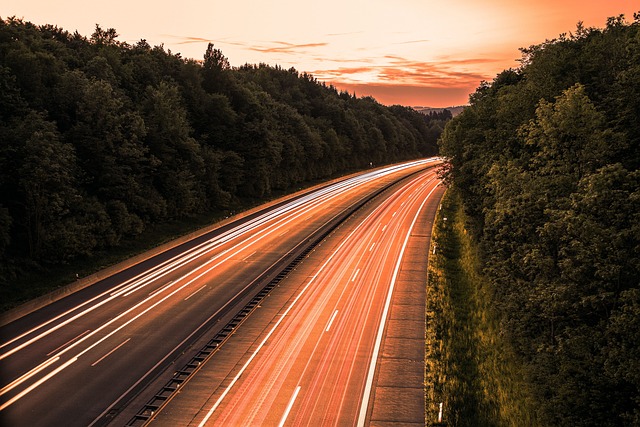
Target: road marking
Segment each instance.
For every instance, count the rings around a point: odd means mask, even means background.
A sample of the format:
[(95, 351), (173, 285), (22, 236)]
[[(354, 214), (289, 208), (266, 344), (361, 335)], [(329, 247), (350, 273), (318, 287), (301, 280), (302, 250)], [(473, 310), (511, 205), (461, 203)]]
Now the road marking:
[(50, 356), (66, 346), (71, 343), (75, 341), (89, 332), (90, 332), (90, 330), (86, 330), (86, 331), (82, 333), (74, 338), (68, 341), (54, 350), (47, 354), (47, 356)]
[(369, 249), (369, 251), (373, 251), (372, 250), (374, 247), (376, 243), (374, 242), (373, 242)]
[(294, 404), (298, 394), (301, 388), (301, 386), (297, 386), (292, 397), (291, 398), (285, 411), (278, 425), (278, 427), (283, 427), (290, 412)]
[[(173, 281), (169, 281), (166, 285), (148, 294), (149, 296), (153, 296), (161, 292), (167, 288), (169, 286), (175, 282)], [(125, 296), (127, 295), (129, 294), (125, 294)]]
[[(427, 159), (385, 168), (343, 181), (318, 190), (289, 203), (280, 208), (260, 216), (213, 237), (207, 241), (190, 249), (143, 272), (75, 307), (1, 344), (0, 349), (18, 340), (107, 295), (114, 297), (144, 286), (149, 282), (168, 274), (187, 262), (207, 254), (220, 245), (245, 234), (266, 223), (272, 219), (307, 204), (318, 204), (324, 199), (335, 197), (345, 191), (386, 175), (415, 166), (428, 164), (437, 160)], [(10, 352), (0, 355), (0, 360), (18, 351), (76, 319), (96, 309), (112, 299), (108, 298), (53, 328), (46, 331), (18, 347)]]
[[(165, 262), (119, 285), (111, 290), (119, 289), (118, 291), (109, 293), (110, 297), (102, 302), (76, 315), (59, 325), (45, 332), (23, 344), (17, 348), (0, 356), (0, 360), (14, 353), (56, 330), (70, 322), (84, 315), (109, 301), (114, 298), (125, 293), (129, 294), (138, 290), (145, 286), (151, 281), (168, 274), (168, 272), (177, 269), (181, 261), (194, 259), (213, 250), (218, 244), (212, 246), (196, 248), (188, 251), (186, 256), (181, 255)], [(0, 409), (4, 409), (73, 363), (81, 356), (149, 311), (203, 275), (215, 268), (215, 266), (190, 281), (186, 284), (175, 290), (132, 319), (105, 336), (70, 360), (6, 403)], [(98, 332), (138, 307), (150, 299), (145, 300), (116, 317), (100, 327), (88, 335), (76, 341), (68, 348), (61, 351), (57, 357), (67, 352)], [(245, 226), (234, 229), (232, 234), (237, 233), (241, 236), (256, 227)], [(9, 342), (13, 342), (42, 327), (52, 322), (52, 319), (17, 338), (13, 339)], [(362, 177), (351, 185), (342, 184), (343, 187), (355, 186), (374, 178), (373, 177), (365, 179)], [(66, 314), (78, 309), (91, 302), (95, 301), (98, 297), (82, 304), (67, 312)], [(218, 259), (233, 249), (237, 248), (239, 244), (217, 256)], [(280, 228), (294, 219), (293, 218), (283, 222), (280, 226), (274, 229)], [(311, 200), (315, 204), (319, 204), (321, 196)], [(294, 217), (296, 218), (300, 216), (312, 209), (308, 208), (303, 212)], [(332, 191), (338, 193), (338, 187), (335, 187)], [(253, 244), (266, 236), (262, 236), (261, 238), (254, 240)], [(328, 197), (323, 195), (325, 198), (336, 197), (330, 194)], [(411, 166), (407, 164), (402, 167), (402, 169)], [(382, 174), (378, 172), (376, 175), (383, 176), (387, 173)], [(224, 241), (232, 239), (228, 235)], [(168, 285), (161, 290), (163, 291), (168, 289)], [(99, 297), (105, 296), (107, 293), (102, 293)], [(141, 378), (134, 386), (138, 384), (144, 378)], [(191, 273), (181, 277), (184, 278), (188, 277)], [(217, 241), (223, 241), (219, 236)], [(413, 164), (419, 164), (424, 162), (416, 162)], [(192, 273), (197, 271), (201, 268), (197, 268)], [(394, 169), (390, 168), (388, 174)], [(5, 342), (2, 347), (9, 344)], [(62, 316), (58, 316), (55, 320), (59, 319)], [(270, 231), (267, 235), (274, 231)]]
[(357, 269), (354, 274), (351, 280), (353, 283), (356, 279), (356, 278), (358, 275), (360, 271), (360, 269)]
[(386, 230), (387, 226), (386, 224), (385, 224), (382, 229), (382, 233), (383, 232)]
[(359, 415), (357, 423), (357, 427), (364, 427), (367, 415), (369, 402), (372, 389), (374, 376), (387, 318), (396, 281), (399, 274), (400, 267), (409, 238), (420, 214), (424, 206), (431, 195), (441, 183), (437, 183), (435, 187), (430, 191), (421, 204), (414, 217), (406, 235), (397, 261), (387, 295), (383, 312), (378, 330), (365, 385), (365, 389), (362, 398)]
[(392, 218), (396, 216), (397, 212), (398, 211), (394, 211), (393, 215), (392, 213)]
[(132, 338), (129, 338), (116, 347), (102, 357), (92, 364), (89, 366), (95, 366), (101, 362), (103, 360), (113, 353), (128, 342)]
[(260, 351), (265, 345), (285, 317), (293, 308), (306, 292), (312, 284), (343, 247), (351, 238), (373, 214), (372, 212), (344, 239), (330, 256), (326, 259), (324, 263), (312, 277), (298, 294), (264, 338), (230, 383), (225, 389), (198, 425), (198, 427), (204, 427), (205, 425), (230, 391)]
[(332, 324), (334, 320), (338, 313), (338, 309), (337, 311), (336, 309), (332, 316), (329, 322), (325, 331), (326, 332), (328, 332), (329, 331)]
[(241, 261), (246, 261), (247, 259), (251, 257), (258, 252), (256, 251), (253, 252), (249, 255), (242, 259), (244, 260)]
[(208, 286), (206, 285), (204, 285), (192, 293), (184, 299), (185, 301), (187, 300), (199, 292), (206, 287)]

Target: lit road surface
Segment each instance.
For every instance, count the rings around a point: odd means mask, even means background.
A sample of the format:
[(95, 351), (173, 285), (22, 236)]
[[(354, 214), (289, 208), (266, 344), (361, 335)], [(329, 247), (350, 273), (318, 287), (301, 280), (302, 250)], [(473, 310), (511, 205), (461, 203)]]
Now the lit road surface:
[[(359, 426), (373, 424), (371, 417), (379, 416), (381, 422), (412, 424), (406, 420), (385, 419), (384, 408), (377, 410), (374, 396), (378, 390), (378, 402), (390, 399), (377, 384), (380, 378), (390, 374), (381, 373), (380, 363), (385, 339), (388, 350), (399, 343), (390, 344), (389, 322), (391, 310), (402, 311), (395, 293), (402, 292), (405, 300), (413, 298), (407, 286), (416, 286), (416, 280), (407, 280), (415, 259), (427, 260), (428, 244), (425, 228), (431, 223), (444, 189), (437, 178), (433, 168), (412, 177), (384, 193), (346, 222), (296, 269), (207, 364), (155, 417), (150, 425), (159, 426), (187, 425), (192, 426)], [(405, 341), (404, 347), (396, 352), (424, 354), (424, 298), (415, 293), (417, 314), (405, 321), (397, 321), (393, 328), (412, 328), (413, 340)], [(424, 355), (421, 360), (411, 360), (417, 374), (412, 378), (417, 405), (416, 425), (424, 425), (423, 371)], [(426, 270), (418, 273), (417, 288), (426, 286)]]
[[(144, 397), (148, 383), (172, 376), (173, 371), (199, 344), (201, 340), (223, 326), (259, 289), (258, 278), (275, 265), (290, 251), (355, 202), (401, 178), (435, 163), (432, 159), (374, 171), (336, 183), (219, 229), (133, 267), (0, 328), (0, 366), (2, 377), (0, 393), (0, 424), (15, 426), (73, 426), (102, 425), (125, 410), (133, 398)], [(334, 321), (339, 331), (344, 314), (338, 313)], [(315, 316), (322, 318), (327, 314), (314, 308)], [(372, 273), (362, 274), (373, 281)], [(300, 391), (300, 400), (309, 393)], [(354, 311), (359, 303), (354, 301), (351, 306)], [(404, 216), (402, 208), (397, 215)]]

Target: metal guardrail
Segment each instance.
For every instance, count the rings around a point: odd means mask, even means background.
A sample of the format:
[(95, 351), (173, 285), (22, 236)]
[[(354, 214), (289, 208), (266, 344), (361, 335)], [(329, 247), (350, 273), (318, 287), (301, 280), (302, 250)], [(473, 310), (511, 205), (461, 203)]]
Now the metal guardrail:
[[(310, 252), (343, 223), (347, 219), (369, 202), (388, 189), (415, 174), (410, 174), (402, 179), (392, 182), (356, 203), (346, 210), (336, 216), (285, 255), (270, 269), (254, 281), (258, 283), (264, 280), (269, 280), (237, 314), (204, 346), (181, 369), (176, 371), (173, 376), (127, 423), (124, 427), (143, 427), (148, 425), (164, 406), (168, 404), (176, 394), (176, 392), (188, 382), (231, 336), (236, 330), (257, 307), (264, 298), (299, 264), (308, 256)], [(240, 301), (247, 295), (239, 297)]]

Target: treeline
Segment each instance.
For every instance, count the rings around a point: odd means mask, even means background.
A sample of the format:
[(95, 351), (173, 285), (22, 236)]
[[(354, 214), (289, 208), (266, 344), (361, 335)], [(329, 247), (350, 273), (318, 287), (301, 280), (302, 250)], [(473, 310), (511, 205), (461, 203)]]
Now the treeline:
[(97, 28), (90, 38), (49, 25), (39, 26), (13, 18), (0, 20), (0, 257), (2, 281), (12, 280), (24, 265), (41, 267), (79, 259), (119, 245), (123, 240), (134, 239), (150, 225), (231, 209), (242, 202), (263, 200), (275, 192), (288, 191), (305, 182), (327, 178), (345, 172), (436, 153), (438, 132), (429, 122), (433, 119), (402, 106), (384, 107), (370, 97), (360, 98), (319, 82), (311, 75), (261, 64), (232, 68), (220, 50), (209, 44), (202, 61), (186, 60), (160, 46), (152, 47), (144, 40), (132, 45), (118, 41), (116, 30)]
[(605, 29), (586, 28), (579, 24), (576, 32), (523, 50), (522, 67), (500, 73), (492, 83), (483, 83), (471, 97), (471, 106), (447, 124), (441, 142), (441, 154), (449, 158), (449, 169), (444, 176), (461, 192), (474, 237), (482, 251), (483, 264), (495, 309), (501, 318), (501, 332), (511, 341), (532, 383), (538, 410), (537, 419), (548, 426), (607, 426), (640, 425), (640, 13), (631, 24), (622, 16), (609, 19)]

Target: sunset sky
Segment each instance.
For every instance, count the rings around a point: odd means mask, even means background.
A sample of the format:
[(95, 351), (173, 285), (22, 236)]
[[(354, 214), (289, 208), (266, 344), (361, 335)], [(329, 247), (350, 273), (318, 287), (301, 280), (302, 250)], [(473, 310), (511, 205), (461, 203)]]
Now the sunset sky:
[(201, 59), (209, 41), (221, 49), (233, 67), (249, 63), (265, 63), (309, 72), (319, 79), (360, 96), (371, 95), (384, 104), (442, 107), (466, 104), (469, 96), (482, 80), (491, 80), (503, 69), (518, 66), (519, 47), (527, 47), (575, 30), (578, 21), (583, 21), (585, 26), (604, 27), (607, 17), (623, 14), (632, 22), (634, 11), (640, 11), (638, 0), (392, 0), (330, 0), (316, 1), (284, 0), (255, 1), (243, 0), (180, 0), (113, 0), (109, 1), (63, 0), (2, 0), (0, 11), (2, 18), (13, 16), (38, 24), (52, 24), (90, 37), (97, 23), (103, 28), (115, 28), (120, 35), (119, 40), (134, 43), (144, 38), (152, 45), (164, 44), (165, 48), (186, 58)]

